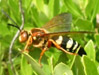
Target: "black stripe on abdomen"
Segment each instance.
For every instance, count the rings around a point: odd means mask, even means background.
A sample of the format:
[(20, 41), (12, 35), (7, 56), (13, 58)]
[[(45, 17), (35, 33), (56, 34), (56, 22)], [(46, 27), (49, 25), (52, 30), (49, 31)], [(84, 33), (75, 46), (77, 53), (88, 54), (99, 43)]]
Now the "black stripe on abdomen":
[[(80, 46), (80, 44), (76, 41), (71, 38), (70, 38), (66, 36), (54, 36), (52, 39), (59, 45), (66, 50), (70, 52), (75, 53), (76, 51)], [(83, 54), (87, 54), (86, 53), (82, 47), (81, 47), (78, 52), (78, 54), (82, 56)], [(54, 45), (53, 44), (53, 46), (54, 46)]]
[[(76, 44), (76, 42), (71, 38), (67, 37), (63, 37), (63, 40), (61, 44), (61, 47), (70, 52), (74, 53), (77, 47), (74, 49), (74, 47)], [(78, 45), (77, 44), (77, 46), (78, 46)]]
[(81, 48), (79, 43), (71, 38), (65, 36), (64, 38), (63, 36), (63, 40), (61, 46), (62, 47), (66, 50), (70, 52), (75, 53), (79, 47), (80, 47), (79, 52), (78, 50), (78, 54), (82, 56), (83, 54), (87, 54), (86, 53), (82, 47)]

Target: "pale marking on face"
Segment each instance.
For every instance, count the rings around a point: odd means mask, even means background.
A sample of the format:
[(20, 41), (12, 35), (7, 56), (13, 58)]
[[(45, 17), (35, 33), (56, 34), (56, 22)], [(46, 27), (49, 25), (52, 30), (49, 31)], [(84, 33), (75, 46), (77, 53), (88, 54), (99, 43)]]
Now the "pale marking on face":
[(73, 48), (74, 51), (77, 47), (78, 45), (77, 41)]
[(36, 40), (36, 37), (34, 35), (33, 40)]
[(73, 41), (71, 37), (66, 44), (66, 48), (70, 49), (72, 47), (73, 43)]
[(20, 42), (22, 39), (20, 35), (19, 38)]
[(60, 45), (62, 42), (63, 38), (64, 37), (60, 36), (59, 37), (56, 41), (56, 43)]

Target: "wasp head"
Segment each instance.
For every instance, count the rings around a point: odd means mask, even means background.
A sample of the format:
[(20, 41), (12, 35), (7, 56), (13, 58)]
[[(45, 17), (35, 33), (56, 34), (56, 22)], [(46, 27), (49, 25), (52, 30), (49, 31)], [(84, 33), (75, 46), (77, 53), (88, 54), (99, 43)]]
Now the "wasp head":
[(20, 33), (19, 40), (21, 43), (26, 42), (28, 39), (28, 32), (24, 30), (23, 29)]

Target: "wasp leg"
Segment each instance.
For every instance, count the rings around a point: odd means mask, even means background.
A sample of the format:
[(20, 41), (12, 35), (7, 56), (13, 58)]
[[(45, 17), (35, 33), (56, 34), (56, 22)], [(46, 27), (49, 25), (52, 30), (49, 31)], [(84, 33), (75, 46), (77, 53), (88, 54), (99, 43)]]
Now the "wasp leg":
[(63, 52), (67, 53), (71, 55), (77, 55), (77, 53), (72, 53), (67, 51), (57, 44), (54, 40), (51, 39), (50, 38), (48, 42), (52, 42), (55, 46), (57, 48), (63, 51)]
[(40, 55), (39, 62), (40, 66), (42, 66), (41, 61), (42, 57), (44, 54), (44, 52), (48, 49), (44, 48), (41, 53)]
[(32, 43), (32, 36), (29, 36), (28, 40), (27, 41), (26, 45), (23, 51), (24, 52), (25, 52), (29, 53), (28, 46), (30, 46)]

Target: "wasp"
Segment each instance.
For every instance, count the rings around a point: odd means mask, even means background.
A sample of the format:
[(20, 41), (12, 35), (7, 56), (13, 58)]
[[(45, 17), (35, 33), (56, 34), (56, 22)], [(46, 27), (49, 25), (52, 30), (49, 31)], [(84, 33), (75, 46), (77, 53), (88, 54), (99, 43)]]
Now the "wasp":
[(61, 14), (60, 14), (51, 19), (47, 24), (40, 28), (34, 28), (30, 30), (32, 31), (28, 32), (25, 30), (23, 30), (20, 32), (19, 41), (22, 43), (26, 42), (26, 46), (25, 46), (24, 50), (28, 50), (28, 47), (32, 45), (35, 47), (41, 48), (42, 51), (40, 55), (39, 61), (40, 65), (42, 63), (40, 62), (44, 53), (51, 47), (55, 47), (60, 50), (66, 53), (73, 55), (78, 55), (74, 52), (76, 52), (79, 47), (79, 49), (78, 53), (81, 57), (83, 54), (87, 54), (86, 53), (83, 48), (84, 47), (81, 47), (79, 43), (76, 41), (72, 39), (71, 35), (75, 35), (81, 33), (79, 34), (90, 33), (86, 31), (72, 31), (71, 33), (70, 29), (71, 31), (72, 15), (68, 13), (63, 13)]
[[(39, 28), (34, 28), (30, 30), (30, 32), (25, 31), (27, 30), (20, 30), (18, 26), (10, 24), (9, 25), (13, 26), (19, 29), (20, 31), (19, 41), (22, 43), (26, 43), (24, 50), (25, 51), (29, 51), (28, 48), (33, 45), (33, 46), (41, 49), (42, 51), (40, 55), (39, 62), (40, 66), (41, 65), (41, 61), (42, 57), (47, 50), (51, 47), (55, 47), (60, 50), (68, 54), (73, 55), (79, 55), (81, 56), (85, 54), (86, 56), (86, 53), (83, 48), (84, 47), (81, 47), (79, 43), (76, 41), (72, 39), (72, 35), (81, 34), (87, 33), (91, 33), (92, 32), (84, 31), (69, 31), (71, 30), (72, 16), (70, 13), (64, 13), (60, 14), (54, 17), (46, 24), (43, 27)], [(76, 52), (78, 48), (79, 48), (79, 50), (77, 54)]]

